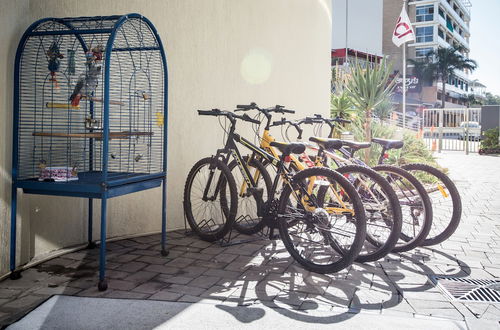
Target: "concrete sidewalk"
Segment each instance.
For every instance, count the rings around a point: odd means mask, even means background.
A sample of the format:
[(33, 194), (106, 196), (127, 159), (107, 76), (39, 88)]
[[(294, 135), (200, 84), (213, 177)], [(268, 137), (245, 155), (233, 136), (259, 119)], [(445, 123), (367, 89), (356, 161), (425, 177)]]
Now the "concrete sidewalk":
[[(441, 327), (466, 325), (473, 329), (499, 329), (500, 304), (452, 301), (429, 281), (429, 276), (444, 275), (465, 279), (500, 280), (500, 157), (444, 153), (438, 156), (440, 163), (448, 168), (461, 194), (463, 206), (462, 222), (456, 233), (447, 241), (431, 248), (420, 248), (403, 254), (393, 254), (377, 262), (354, 265), (336, 274), (320, 275), (306, 271), (294, 262), (280, 241), (259, 240), (249, 243), (225, 247), (205, 242), (179, 231), (169, 232), (170, 255), (166, 258), (160, 257), (159, 234), (109, 243), (108, 265), (109, 289), (105, 292), (96, 291), (98, 249), (75, 252), (50, 260), (24, 272), (23, 278), (17, 281), (5, 280), (0, 283), (0, 327), (14, 322), (54, 295), (135, 299), (147, 301), (166, 301), (175, 303), (164, 305), (174, 309), (187, 305), (194, 314), (181, 313), (172, 320), (193, 314), (193, 320), (184, 320), (186, 328), (204, 328), (208, 326), (200, 314), (205, 318), (216, 315), (229, 322), (233, 328), (264, 324), (268, 328), (277, 320), (283, 324), (302, 322), (309, 324), (337, 324), (355, 327), (364, 326), (388, 328), (394, 316), (396, 328), (413, 326), (423, 318)], [(140, 313), (126, 312), (127, 316), (140, 318)], [(124, 300), (133, 306), (137, 300)], [(254, 311), (263, 318), (255, 317)], [(446, 319), (448, 323), (437, 320)]]
[[(403, 327), (407, 329), (425, 329), (438, 328), (442, 330), (467, 329), (465, 321), (460, 321), (430, 317), (422, 317), (409, 319), (405, 313), (390, 315), (386, 315), (364, 312), (353, 312), (337, 308), (330, 310), (318, 310), (312, 311), (307, 314), (299, 314), (295, 317), (288, 317), (287, 311), (256, 304), (249, 307), (233, 306), (222, 303), (215, 304), (210, 302), (186, 303), (144, 300), (134, 300), (54, 296), (23, 319), (7, 328), (9, 330), (40, 329), (63, 329), (67, 330), (90, 329), (116, 330), (127, 329), (267, 329), (277, 328), (324, 329), (340, 328), (345, 329), (357, 329), (369, 327), (371, 329), (397, 329)], [(316, 318), (311, 322), (310, 317)]]

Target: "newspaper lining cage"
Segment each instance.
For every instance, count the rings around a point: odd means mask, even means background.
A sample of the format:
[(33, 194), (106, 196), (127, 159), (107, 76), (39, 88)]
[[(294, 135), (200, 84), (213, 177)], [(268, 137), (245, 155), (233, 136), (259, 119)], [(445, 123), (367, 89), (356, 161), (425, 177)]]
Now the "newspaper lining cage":
[(130, 14), (102, 17), (48, 18), (40, 20), (31, 25), (21, 39), (15, 58), (13, 179), (12, 205), (11, 268), (13, 279), (21, 275), (16, 269), (15, 248), (17, 188), (22, 188), (25, 193), (81, 197), (89, 198), (88, 241), (92, 248), (92, 198), (101, 199), (101, 251), (99, 288), (104, 291), (107, 286), (105, 279), (106, 199), (163, 185), (162, 226), (162, 253), (166, 256), (165, 241), (166, 217), (165, 213), (167, 137), (167, 73), (166, 58), (160, 38), (151, 22), (140, 14)]

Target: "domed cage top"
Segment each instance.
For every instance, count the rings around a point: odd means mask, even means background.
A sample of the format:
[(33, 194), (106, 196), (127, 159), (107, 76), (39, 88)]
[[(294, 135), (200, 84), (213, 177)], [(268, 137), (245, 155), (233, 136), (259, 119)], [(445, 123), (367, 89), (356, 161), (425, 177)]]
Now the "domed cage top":
[[(48, 18), (37, 21), (28, 28), (20, 41), (15, 60), (14, 105), (13, 190), (13, 202), (15, 214), (16, 188), (21, 188), (27, 193), (81, 197), (90, 197), (89, 208), (92, 208), (92, 198), (101, 198), (104, 202), (108, 198), (163, 185), (164, 196), (167, 165), (167, 66), (163, 46), (156, 30), (148, 19), (138, 14), (100, 17)], [(91, 217), (89, 217), (89, 243), (91, 243)], [(15, 255), (11, 255), (11, 270), (15, 264)], [(15, 232), (15, 215), (11, 223)]]

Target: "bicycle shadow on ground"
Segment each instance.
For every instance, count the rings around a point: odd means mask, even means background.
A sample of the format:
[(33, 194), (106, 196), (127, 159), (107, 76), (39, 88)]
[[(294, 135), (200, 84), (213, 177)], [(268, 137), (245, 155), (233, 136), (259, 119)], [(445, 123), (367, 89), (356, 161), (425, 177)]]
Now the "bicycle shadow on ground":
[[(292, 319), (313, 323), (329, 324), (342, 322), (362, 312), (372, 312), (379, 313), (386, 309), (396, 307), (404, 301), (407, 295), (423, 293), (435, 287), (429, 281), (429, 276), (445, 275), (433, 265), (429, 266), (425, 263), (432, 261), (433, 254), (440, 254), (443, 267), (447, 267), (446, 276), (463, 277), (470, 273), (470, 267), (454, 257), (443, 252), (431, 249), (426, 249), (390, 256), (381, 261), (363, 264), (354, 264), (347, 269), (334, 274), (325, 275), (308, 272), (295, 263), (291, 257), (282, 257), (286, 250), (281, 242), (273, 242), (272, 248), (263, 249), (258, 255), (269, 261), (259, 268), (262, 279), (255, 277), (248, 279), (243, 276), (237, 280), (245, 282), (248, 290), (240, 290), (218, 306), (242, 322), (251, 322), (249, 316), (242, 316), (236, 307), (223, 307), (231, 304), (240, 306), (246, 305), (257, 310), (259, 304), (272, 308), (279, 313)], [(278, 270), (286, 266), (283, 272), (266, 272), (263, 267)], [(262, 317), (264, 313), (263, 309), (259, 315), (252, 312), (253, 317)], [(415, 313), (414, 309), (408, 312)]]

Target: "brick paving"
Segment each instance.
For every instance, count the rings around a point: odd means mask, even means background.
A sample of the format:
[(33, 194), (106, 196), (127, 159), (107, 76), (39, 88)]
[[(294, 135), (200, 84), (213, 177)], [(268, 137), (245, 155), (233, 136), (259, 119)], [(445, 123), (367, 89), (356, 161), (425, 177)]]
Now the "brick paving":
[[(243, 244), (226, 247), (202, 241), (181, 231), (168, 233), (170, 253), (168, 257), (160, 257), (159, 234), (108, 243), (108, 275), (109, 290), (100, 293), (96, 288), (98, 249), (73, 252), (48, 261), (23, 272), (23, 277), (15, 282), (9, 279), (0, 282), (0, 328), (25, 314), (53, 295), (58, 294), (91, 297), (164, 300), (195, 303), (202, 300), (224, 305), (228, 311), (233, 306), (256, 306), (260, 304), (273, 308), (290, 318), (305, 318), (311, 322), (328, 322), (341, 315), (355, 317), (358, 312), (415, 317), (424, 315), (468, 322), (470, 328), (484, 328), (500, 325), (500, 304), (476, 303), (462, 303), (450, 300), (428, 280), (429, 275), (451, 275), (462, 278), (500, 279), (500, 157), (446, 153), (438, 156), (440, 163), (448, 168), (461, 194), (463, 205), (462, 223), (457, 231), (449, 240), (432, 248), (420, 248), (403, 254), (392, 254), (377, 262), (354, 265), (336, 274), (322, 275), (306, 271), (293, 261), (280, 241), (258, 240)], [(313, 314), (314, 310), (328, 311), (328, 317)]]

